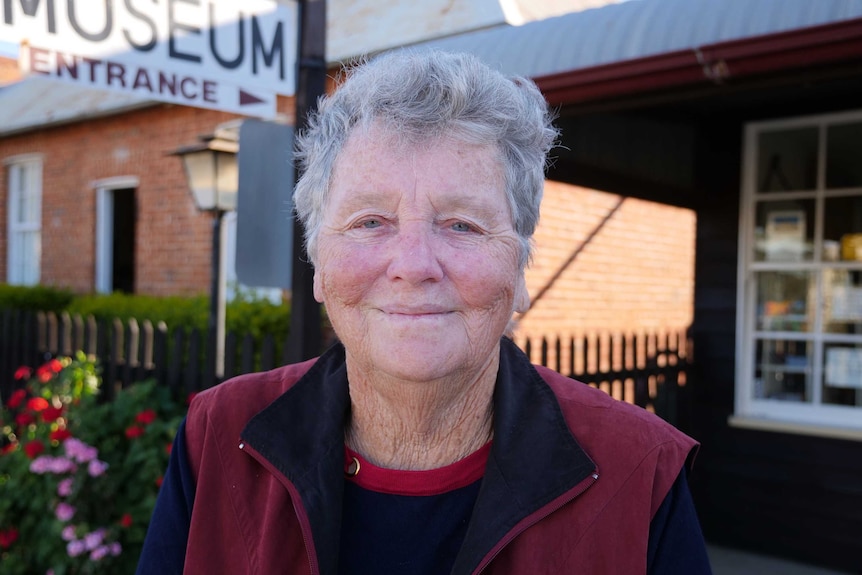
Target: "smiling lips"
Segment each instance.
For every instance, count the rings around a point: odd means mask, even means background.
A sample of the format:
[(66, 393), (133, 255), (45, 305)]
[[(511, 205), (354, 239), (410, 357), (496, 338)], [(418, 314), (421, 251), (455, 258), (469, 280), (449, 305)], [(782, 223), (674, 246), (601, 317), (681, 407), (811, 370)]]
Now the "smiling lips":
[(439, 316), (451, 313), (451, 310), (446, 308), (432, 307), (409, 307), (403, 308), (400, 307), (396, 308), (381, 308), (380, 311), (387, 315), (405, 317), (414, 317), (418, 318)]

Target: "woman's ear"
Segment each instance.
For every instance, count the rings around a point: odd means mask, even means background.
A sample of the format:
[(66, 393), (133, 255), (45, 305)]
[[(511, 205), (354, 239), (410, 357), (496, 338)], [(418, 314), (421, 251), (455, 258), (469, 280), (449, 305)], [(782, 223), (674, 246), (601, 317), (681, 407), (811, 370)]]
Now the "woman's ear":
[(524, 313), (530, 308), (530, 297), (526, 285), (524, 273), (521, 272), (517, 281), (514, 297), (514, 307), (513, 311), (517, 313)]
[(324, 303), (323, 290), (322, 280), (321, 273), (317, 267), (314, 268), (313, 283), (313, 293), (315, 300), (319, 303)]

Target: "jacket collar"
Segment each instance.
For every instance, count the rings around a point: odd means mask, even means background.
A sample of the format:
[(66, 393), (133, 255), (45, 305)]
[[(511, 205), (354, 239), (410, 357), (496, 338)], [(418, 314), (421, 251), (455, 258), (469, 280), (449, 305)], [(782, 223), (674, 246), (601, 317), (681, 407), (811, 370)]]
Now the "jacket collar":
[[(580, 483), (594, 472), (595, 466), (571, 435), (556, 398), (551, 389), (511, 340), (502, 338), (500, 366), (494, 394), (494, 439), (485, 474), (464, 543), (452, 573), (469, 573), (520, 522)], [(339, 344), (327, 351), (295, 385), (248, 422), (242, 437), (276, 467), (297, 488), (310, 523), (321, 574), (336, 573), (343, 489), (344, 426), (349, 416), (350, 405), (343, 346)]]

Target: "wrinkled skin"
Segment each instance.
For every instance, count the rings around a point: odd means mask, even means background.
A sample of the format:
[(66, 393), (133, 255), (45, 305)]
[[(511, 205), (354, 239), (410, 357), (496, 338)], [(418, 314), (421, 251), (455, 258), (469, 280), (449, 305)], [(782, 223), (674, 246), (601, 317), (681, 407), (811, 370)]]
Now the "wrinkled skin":
[(519, 242), (505, 195), (503, 172), (496, 148), (448, 139), (404, 147), (376, 125), (365, 130), (357, 129), (349, 138), (336, 163), (319, 239), (314, 282), (315, 298), (324, 304), (337, 334), (347, 349), (349, 370), (360, 377), (388, 377), (405, 382), (448, 381), (452, 384), (466, 385), (490, 370), (496, 375), (499, 341), (514, 311), (523, 311), (528, 302), (522, 271), (519, 266)]

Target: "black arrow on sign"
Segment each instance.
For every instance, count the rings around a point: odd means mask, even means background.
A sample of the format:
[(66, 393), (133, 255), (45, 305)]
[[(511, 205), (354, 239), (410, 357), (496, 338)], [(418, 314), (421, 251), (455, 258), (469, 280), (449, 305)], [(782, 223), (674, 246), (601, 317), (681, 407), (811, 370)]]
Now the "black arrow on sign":
[(245, 91), (241, 89), (239, 91), (239, 102), (240, 106), (262, 103), (266, 101)]

